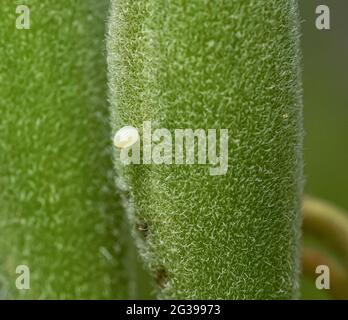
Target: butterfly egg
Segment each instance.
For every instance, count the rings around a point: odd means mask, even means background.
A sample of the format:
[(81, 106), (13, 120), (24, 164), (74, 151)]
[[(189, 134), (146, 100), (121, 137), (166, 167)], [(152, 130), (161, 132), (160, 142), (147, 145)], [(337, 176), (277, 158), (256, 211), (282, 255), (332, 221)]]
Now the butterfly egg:
[(116, 132), (113, 142), (116, 147), (121, 149), (130, 147), (134, 144), (139, 140), (139, 134), (137, 129), (131, 126), (125, 126)]

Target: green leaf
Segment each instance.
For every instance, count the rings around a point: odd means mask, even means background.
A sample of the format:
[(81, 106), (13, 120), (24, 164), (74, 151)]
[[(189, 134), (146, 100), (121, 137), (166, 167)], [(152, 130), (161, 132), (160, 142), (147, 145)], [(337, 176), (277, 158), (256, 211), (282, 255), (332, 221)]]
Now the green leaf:
[(210, 165), (122, 165), (117, 152), (115, 158), (119, 185), (129, 202), (128, 213), (142, 256), (158, 283), (159, 298), (212, 299), (277, 299), (298, 297), (298, 245), (300, 233), (300, 200), (302, 193), (302, 111), (297, 0), (242, 1), (204, 1), (112, 0), (109, 22), (108, 42), (109, 84), (111, 91), (112, 126), (115, 132), (123, 126), (131, 125), (141, 130), (144, 121), (151, 121), (153, 130), (166, 127), (171, 132), (179, 128), (229, 130), (229, 167), (226, 175), (209, 176)]
[[(133, 269), (137, 267), (127, 242), (128, 238), (119, 197), (114, 187), (106, 90), (106, 72), (104, 48), (105, 24), (108, 1), (76, 0), (36, 0), (24, 1), (7, 1), (1, 4), (0, 33), (0, 111), (0, 293), (2, 298), (66, 299), (101, 298), (109, 299), (137, 297)], [(17, 4), (27, 5), (30, 10), (30, 29), (19, 30), (15, 28)], [(15, 285), (17, 277), (16, 270), (18, 265), (28, 265), (30, 272), (30, 290), (18, 290)]]

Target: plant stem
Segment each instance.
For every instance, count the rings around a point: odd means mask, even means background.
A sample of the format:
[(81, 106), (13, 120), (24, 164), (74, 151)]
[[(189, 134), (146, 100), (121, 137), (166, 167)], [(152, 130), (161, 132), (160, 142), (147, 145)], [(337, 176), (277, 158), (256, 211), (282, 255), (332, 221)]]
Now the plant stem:
[(247, 1), (243, 0), (224, 1), (216, 0), (207, 1), (111, 0), (108, 40), (109, 85), (111, 90), (111, 119), (114, 133), (124, 126), (133, 126), (141, 131), (144, 121), (151, 121), (154, 129), (165, 128), (171, 132), (181, 128), (210, 130), (228, 130), (228, 147), (221, 148), (228, 153), (229, 165), (225, 175), (209, 176), (210, 164), (171, 165), (143, 164), (122, 165), (115, 151), (118, 185), (124, 190), (128, 201), (128, 215), (133, 225), (141, 254), (158, 283), (158, 297), (163, 298), (188, 299), (288, 299), (296, 297), (298, 292), (300, 217), (302, 193), (302, 107), (300, 67), (299, 24), (296, 0)]
[[(22, 1), (1, 1), (0, 38), (0, 133), (0, 299), (99, 299), (134, 298), (128, 294), (129, 268), (125, 268), (128, 249), (121, 226), (124, 219), (123, 211), (114, 183), (112, 174), (113, 167), (110, 149), (110, 126), (108, 120), (106, 66), (104, 51), (105, 22), (108, 4), (108, 0), (22, 0)], [(17, 3), (28, 6), (31, 20), (30, 29), (18, 31), (15, 27)], [(20, 290), (15, 285), (17, 277), (16, 268), (23, 264), (29, 269), (30, 290)]]
[(306, 196), (303, 202), (303, 209), (304, 215), (303, 226), (304, 234), (312, 234), (322, 242), (332, 246), (341, 258), (348, 271), (348, 214), (342, 210), (322, 200)]

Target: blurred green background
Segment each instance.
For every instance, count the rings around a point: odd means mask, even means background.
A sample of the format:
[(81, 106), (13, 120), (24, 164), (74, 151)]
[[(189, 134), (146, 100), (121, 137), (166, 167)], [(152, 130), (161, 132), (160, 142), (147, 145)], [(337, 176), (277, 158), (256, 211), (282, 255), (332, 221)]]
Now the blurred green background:
[[(305, 192), (309, 194), (329, 201), (347, 210), (348, 206), (348, 172), (347, 168), (348, 160), (348, 49), (348, 0), (299, 0), (302, 23), (303, 70), (304, 94), (305, 142), (304, 146), (305, 174), (306, 179)], [(315, 23), (317, 15), (315, 11), (317, 6), (322, 4), (329, 6), (331, 15), (331, 30), (317, 30)], [(313, 282), (307, 279), (302, 281), (302, 298), (327, 298), (324, 292), (316, 289)]]

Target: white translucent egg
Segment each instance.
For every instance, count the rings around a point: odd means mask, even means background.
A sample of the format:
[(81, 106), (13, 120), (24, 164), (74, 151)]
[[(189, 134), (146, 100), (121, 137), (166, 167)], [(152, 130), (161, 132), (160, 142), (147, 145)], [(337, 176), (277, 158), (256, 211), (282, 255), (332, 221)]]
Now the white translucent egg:
[(121, 128), (121, 129), (117, 131), (114, 137), (113, 142), (116, 147), (121, 149), (130, 147), (134, 144), (139, 140), (139, 134), (137, 129), (131, 126), (126, 126)]

